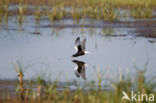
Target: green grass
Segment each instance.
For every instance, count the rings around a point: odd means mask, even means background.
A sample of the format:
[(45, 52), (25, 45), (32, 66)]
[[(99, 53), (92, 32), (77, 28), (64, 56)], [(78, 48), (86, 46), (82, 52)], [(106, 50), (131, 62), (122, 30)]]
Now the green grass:
[[(55, 5), (56, 3), (59, 4), (60, 2), (64, 2), (64, 3), (66, 6), (69, 5), (67, 6), (71, 5), (70, 6), (76, 3), (82, 5), (90, 4), (95, 5), (103, 3), (101, 2), (111, 1), (109, 0), (84, 0), (86, 1), (82, 0), (77, 0), (79, 1), (75, 0), (66, 0), (66, 3), (65, 0), (56, 0), (58, 1), (54, 0), (28, 0), (24, 2), (27, 2), (25, 3), (36, 5), (53, 5), (51, 4)], [(128, 7), (133, 7), (133, 5), (137, 4), (141, 4), (145, 2), (146, 1), (150, 1), (150, 5), (154, 7), (156, 6), (156, 1), (154, 0), (110, 0), (114, 2), (115, 2), (116, 5), (121, 7), (121, 6), (125, 7), (130, 6)], [(11, 0), (10, 2), (14, 4), (18, 4), (20, 0)]]
[(137, 19), (142, 18), (146, 19), (147, 18), (152, 18), (153, 14), (153, 9), (149, 6), (149, 2), (144, 3), (146, 4), (139, 5), (135, 5), (135, 9), (134, 7), (131, 11), (132, 16)]
[[(129, 9), (132, 16), (136, 19), (144, 18), (144, 19), (153, 17), (153, 9), (156, 5), (156, 1), (154, 0), (84, 0), (67, 0), (66, 2), (63, 0), (56, 0), (58, 1), (52, 0), (36, 0), (25, 0), (27, 1), (21, 0), (4, 0), (0, 1), (0, 21), (2, 21), (4, 17), (4, 19), (7, 23), (8, 21), (8, 17), (12, 15), (16, 15), (18, 16), (17, 21), (19, 22), (20, 26), (26, 18), (25, 16), (30, 12), (27, 7), (30, 5), (32, 5), (36, 8), (33, 10), (32, 16), (33, 14), (35, 18), (35, 20), (39, 21), (42, 16), (44, 16), (48, 17), (50, 21), (58, 20), (70, 17), (77, 21), (77, 23), (80, 19), (84, 18), (88, 18), (98, 20), (102, 20), (110, 22), (116, 21), (120, 20), (119, 10), (120, 8), (124, 8)], [(18, 12), (11, 13), (13, 12), (11, 11), (9, 11), (9, 7), (13, 4), (15, 4), (19, 5), (18, 10)], [(43, 7), (43, 5), (45, 5), (48, 7)], [(67, 8), (71, 8), (69, 9), (67, 11)]]
[[(30, 82), (23, 83), (23, 88), (24, 92), (23, 93), (24, 99), (21, 98), (21, 92), (20, 88), (17, 92), (17, 95), (12, 98), (9, 96), (5, 98), (0, 98), (1, 103), (7, 103), (14, 102), (19, 103), (23, 102), (28, 103), (38, 103), (36, 102), (45, 103), (87, 103), (85, 102), (92, 103), (131, 103), (130, 101), (121, 99), (123, 95), (122, 92), (125, 91), (130, 97), (131, 95), (131, 91), (133, 91), (136, 93), (146, 94), (148, 95), (152, 93), (155, 97), (156, 95), (156, 90), (155, 92), (156, 82), (156, 78), (151, 76), (145, 76), (147, 72), (147, 68), (140, 70), (136, 66), (136, 70), (135, 74), (128, 74), (124, 75), (120, 72), (113, 80), (108, 80), (110, 81), (110, 85), (108, 85), (109, 90), (106, 91), (103, 83), (102, 82), (102, 76), (98, 70), (97, 72), (97, 76), (98, 80), (97, 81), (87, 82), (82, 86), (78, 86), (80, 85), (75, 81), (75, 85), (77, 85), (77, 89), (73, 90), (70, 89), (70, 82), (66, 84), (62, 91), (58, 91), (58, 80), (54, 81), (55, 82), (45, 81), (46, 73), (43, 73), (37, 76), (34, 81)], [(18, 63), (18, 66), (16, 63), (15, 66), (18, 74), (22, 68), (25, 68), (23, 66)], [(140, 102), (135, 101), (132, 103), (147, 103), (145, 100)], [(88, 86), (93, 88), (87, 89)], [(19, 85), (21, 85), (20, 79), (19, 81)], [(26, 87), (25, 85), (27, 85), (27, 89)]]

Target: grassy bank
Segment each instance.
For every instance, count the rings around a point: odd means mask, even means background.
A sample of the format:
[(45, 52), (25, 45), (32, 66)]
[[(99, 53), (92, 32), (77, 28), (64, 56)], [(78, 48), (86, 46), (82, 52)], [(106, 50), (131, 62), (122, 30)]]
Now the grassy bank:
[[(156, 5), (156, 1), (154, 0), (84, 0), (86, 1), (82, 0), (28, 0), (24, 1), (24, 0), (22, 1), (25, 3), (33, 5), (54, 5), (62, 3), (66, 6), (70, 6), (74, 5), (85, 6), (86, 4), (90, 4), (96, 6), (98, 6), (104, 3), (106, 3), (110, 1), (114, 3), (116, 6), (121, 7), (126, 7), (124, 8), (131, 7), (135, 7), (135, 5), (143, 5), (148, 2), (149, 4), (149, 6), (155, 7)], [(13, 4), (19, 4), (22, 0), (11, 0), (9, 1)]]
[[(72, 90), (70, 87), (70, 83), (68, 83), (63, 87), (59, 87), (58, 84), (58, 80), (53, 82), (47, 81), (45, 81), (45, 74), (38, 75), (35, 79), (34, 81), (26, 81), (28, 82), (23, 81), (24, 74), (22, 71), (23, 66), (18, 63), (14, 63), (18, 76), (17, 88), (16, 89), (16, 95), (12, 96), (9, 96), (12, 94), (7, 93), (6, 97), (0, 98), (0, 102), (3, 103), (8, 103), (12, 102), (19, 103), (23, 102), (28, 103), (38, 103), (36, 102), (43, 103), (87, 103), (85, 102), (94, 103), (131, 103), (131, 101), (122, 99), (123, 95), (123, 91), (125, 91), (129, 97), (131, 97), (131, 93), (132, 91), (138, 95), (145, 94), (148, 96), (152, 93), (155, 97), (156, 95), (155, 86), (156, 88), (156, 81), (155, 83), (156, 78), (151, 76), (146, 77), (146, 68), (143, 70), (136, 69), (136, 73), (133, 75), (126, 75), (126, 76), (121, 73), (116, 77), (114, 77), (114, 80), (110, 80), (109, 79), (110, 83), (108, 87), (109, 89), (106, 90), (106, 87), (103, 87), (104, 85), (102, 81), (102, 75), (98, 72), (97, 71), (97, 76), (98, 80), (94, 82), (87, 82), (82, 86), (81, 87), (78, 83), (76, 89)], [(132, 103), (147, 103), (145, 98), (141, 99), (139, 100), (141, 101), (135, 101)], [(154, 103), (155, 101), (151, 102), (148, 103)], [(59, 88), (63, 88), (60, 91)], [(92, 88), (87, 88), (90, 87)]]
[[(42, 16), (44, 16), (48, 17), (48, 19), (52, 21), (71, 17), (72, 18), (75, 20), (79, 21), (79, 19), (86, 18), (88, 18), (98, 20), (111, 21), (111, 22), (120, 20), (120, 16), (119, 13), (121, 8), (125, 8), (130, 10), (131, 16), (135, 18), (135, 19), (144, 18), (144, 19), (153, 17), (153, 10), (156, 5), (156, 1), (154, 0), (84, 0), (65, 0), (67, 1), (61, 0), (1, 0), (0, 3), (0, 21), (4, 20), (7, 21), (8, 21), (8, 17), (12, 15), (17, 15), (18, 17), (18, 21), (20, 24), (24, 21), (25, 15), (34, 15), (36, 20), (39, 21)], [(14, 4), (19, 5), (15, 8), (17, 9), (8, 9)], [(32, 8), (28, 7), (30, 6), (34, 7)]]

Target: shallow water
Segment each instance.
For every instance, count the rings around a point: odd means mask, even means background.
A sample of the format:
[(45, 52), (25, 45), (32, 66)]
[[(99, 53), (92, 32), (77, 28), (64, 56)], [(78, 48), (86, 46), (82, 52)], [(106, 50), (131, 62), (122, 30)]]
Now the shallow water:
[[(20, 27), (17, 23), (14, 16), (12, 17), (8, 24), (8, 28), (5, 24), (1, 26), (0, 33), (0, 79), (7, 79), (11, 80), (13, 79), (17, 79), (17, 74), (12, 63), (16, 61), (20, 61), (24, 68), (24, 79), (33, 79), (40, 75), (44, 73), (46, 74), (45, 78), (53, 81), (57, 79), (62, 82), (71, 81), (75, 80), (79, 82), (84, 82), (83, 78), (77, 78), (74, 71), (76, 64), (71, 61), (73, 60), (77, 60), (85, 62), (89, 65), (85, 70), (86, 76), (87, 81), (93, 81), (97, 80), (97, 72), (100, 72), (103, 80), (114, 79), (118, 78), (117, 74), (121, 71), (125, 74), (131, 73), (135, 73), (135, 63), (142, 71), (146, 66), (148, 61), (148, 68), (147, 75), (155, 75), (156, 59), (156, 47), (155, 38), (151, 38), (139, 37), (135, 35), (137, 28), (133, 27), (129, 28), (129, 27), (120, 26), (103, 28), (92, 28), (88, 27), (84, 28), (80, 27), (57, 28), (49, 26), (50, 22), (45, 19), (41, 20), (39, 24), (35, 24), (33, 16), (28, 16), (28, 21), (23, 23), (23, 27)], [(81, 57), (74, 58), (70, 57), (76, 52), (74, 49), (74, 42), (77, 37), (81, 37), (81, 40), (85, 38), (87, 39), (86, 46), (87, 51), (90, 51), (91, 53)], [(82, 24), (95, 24), (97, 25), (108, 24), (87, 20), (79, 22)], [(66, 24), (73, 24), (73, 21), (69, 19), (70, 20), (65, 20), (57, 21), (54, 23), (59, 25)], [(78, 25), (77, 23), (73, 25)]]

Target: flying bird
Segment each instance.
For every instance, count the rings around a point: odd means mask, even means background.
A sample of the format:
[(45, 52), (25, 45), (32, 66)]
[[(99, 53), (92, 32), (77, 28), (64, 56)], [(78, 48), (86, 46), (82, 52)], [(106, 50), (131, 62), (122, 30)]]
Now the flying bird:
[(75, 74), (79, 79), (80, 75), (84, 80), (86, 80), (85, 71), (85, 69), (86, 63), (82, 61), (75, 60), (71, 61), (77, 64), (77, 66), (75, 68)]
[(77, 37), (77, 39), (75, 41), (75, 48), (77, 52), (78, 53), (73, 54), (72, 57), (76, 57), (85, 55), (85, 54), (89, 52), (87, 51), (85, 51), (85, 49), (86, 39), (85, 39), (81, 42), (79, 37)]

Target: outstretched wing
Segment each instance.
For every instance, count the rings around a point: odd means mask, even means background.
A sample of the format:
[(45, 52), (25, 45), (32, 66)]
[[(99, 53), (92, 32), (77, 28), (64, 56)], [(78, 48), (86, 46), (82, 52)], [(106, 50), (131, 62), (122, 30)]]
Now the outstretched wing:
[(85, 69), (85, 64), (84, 66), (83, 64), (82, 69), (80, 74), (83, 79), (86, 80)]
[(75, 74), (79, 79), (80, 75), (77, 70), (75, 70)]
[(85, 39), (81, 42), (82, 50), (85, 50), (86, 39)]
[(85, 62), (77, 60), (73, 60), (71, 61), (77, 64), (77, 66), (79, 66), (86, 64), (85, 63)]
[(77, 39), (75, 41), (75, 45), (74, 46), (77, 51), (78, 49), (77, 48), (79, 44), (80, 46), (80, 38), (78, 36)]

